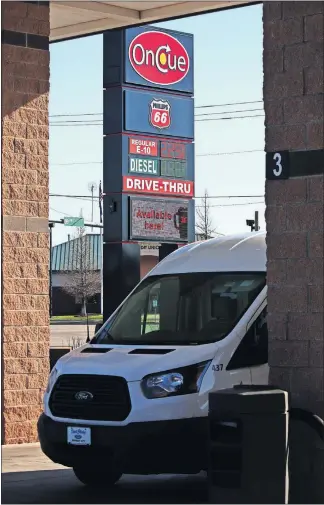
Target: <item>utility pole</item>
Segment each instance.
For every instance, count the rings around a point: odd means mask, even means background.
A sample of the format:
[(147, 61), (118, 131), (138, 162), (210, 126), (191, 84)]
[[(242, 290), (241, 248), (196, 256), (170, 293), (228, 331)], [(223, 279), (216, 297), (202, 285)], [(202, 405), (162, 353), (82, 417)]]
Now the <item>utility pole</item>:
[(49, 295), (50, 299), (49, 310), (49, 314), (51, 318), (53, 314), (52, 313), (52, 279), (52, 230), (54, 227), (55, 226), (53, 222), (49, 222), (48, 227), (49, 225), (50, 243), (50, 254), (49, 265), (50, 273), (49, 271), (50, 290)]
[[(92, 208), (91, 215), (91, 220), (93, 223), (94, 215), (94, 192), (97, 188), (97, 184), (95, 182), (91, 182), (88, 184), (88, 188), (91, 193), (91, 204)], [(93, 228), (91, 228), (91, 232), (93, 232)]]

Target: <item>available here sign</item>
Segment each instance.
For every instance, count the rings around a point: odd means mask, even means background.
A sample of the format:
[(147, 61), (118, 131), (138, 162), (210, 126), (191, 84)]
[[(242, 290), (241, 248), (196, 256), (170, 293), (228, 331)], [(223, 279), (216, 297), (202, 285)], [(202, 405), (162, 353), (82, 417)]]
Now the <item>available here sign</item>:
[(194, 181), (182, 181), (170, 179), (160, 179), (148, 177), (123, 176), (123, 192), (130, 193), (137, 193), (162, 195), (183, 197), (190, 198), (194, 196)]
[(156, 198), (143, 198), (131, 197), (130, 202), (130, 239), (135, 240), (151, 240), (165, 242), (188, 242), (188, 201), (181, 199), (176, 200)]

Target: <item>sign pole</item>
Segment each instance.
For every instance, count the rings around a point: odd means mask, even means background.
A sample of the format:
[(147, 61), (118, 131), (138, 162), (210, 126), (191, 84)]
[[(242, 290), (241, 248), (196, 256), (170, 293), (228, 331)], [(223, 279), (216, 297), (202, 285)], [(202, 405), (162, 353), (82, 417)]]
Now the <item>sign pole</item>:
[(107, 319), (140, 280), (140, 243), (154, 243), (161, 244), (159, 255), (160, 260), (182, 245), (195, 240), (194, 223), (194, 128), (193, 35), (147, 26), (136, 27), (105, 32), (103, 38), (103, 86), (104, 92), (103, 133), (104, 137), (103, 168), (104, 213), (103, 248), (103, 320)]

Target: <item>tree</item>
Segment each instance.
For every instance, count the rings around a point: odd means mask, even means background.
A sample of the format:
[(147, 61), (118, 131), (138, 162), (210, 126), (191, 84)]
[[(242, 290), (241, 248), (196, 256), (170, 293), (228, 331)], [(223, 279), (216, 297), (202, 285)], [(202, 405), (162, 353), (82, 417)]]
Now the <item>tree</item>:
[(94, 271), (91, 263), (89, 243), (88, 237), (85, 233), (85, 228), (78, 228), (77, 235), (74, 241), (74, 246), (72, 250), (72, 270), (66, 277), (65, 285), (63, 286), (63, 290), (75, 298), (81, 300), (81, 315), (86, 316), (87, 314), (87, 304), (90, 298), (100, 292), (101, 287), (100, 274), (98, 271)]
[(196, 208), (196, 233), (200, 240), (206, 240), (212, 237), (215, 232), (216, 232), (211, 215), (211, 209), (207, 190), (206, 189), (200, 204)]

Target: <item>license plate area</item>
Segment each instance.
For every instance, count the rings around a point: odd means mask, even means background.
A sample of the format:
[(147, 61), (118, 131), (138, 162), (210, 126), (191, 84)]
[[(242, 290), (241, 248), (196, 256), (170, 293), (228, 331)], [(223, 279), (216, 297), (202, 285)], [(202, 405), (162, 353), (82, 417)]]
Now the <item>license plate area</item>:
[(86, 427), (70, 426), (68, 427), (67, 428), (67, 440), (68, 444), (72, 445), (83, 446), (90, 446), (91, 444), (91, 428)]

